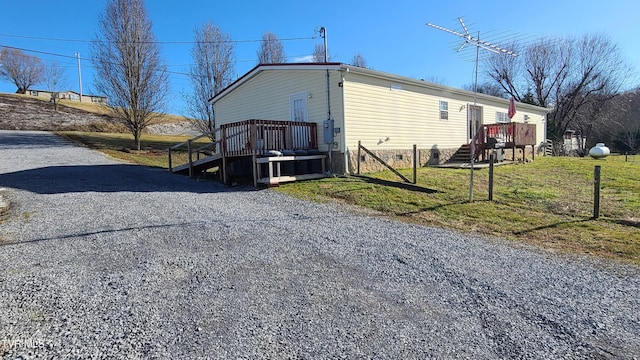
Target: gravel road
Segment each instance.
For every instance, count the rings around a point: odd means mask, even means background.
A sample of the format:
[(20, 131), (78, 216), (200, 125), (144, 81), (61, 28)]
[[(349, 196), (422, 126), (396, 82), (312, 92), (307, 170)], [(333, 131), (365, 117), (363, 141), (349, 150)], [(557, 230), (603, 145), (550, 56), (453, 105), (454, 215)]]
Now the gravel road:
[(451, 358), (494, 359), (514, 358), (575, 359), (640, 358), (640, 273), (637, 268), (574, 256), (562, 256), (509, 243), (352, 213), (333, 205), (321, 205), (293, 199), (271, 190), (232, 188), (166, 173), (161, 170), (120, 163), (93, 151), (77, 147), (49, 133), (0, 131), (0, 188), (12, 205), (11, 215), (0, 226), (0, 354), (7, 358), (350, 358), (399, 359)]

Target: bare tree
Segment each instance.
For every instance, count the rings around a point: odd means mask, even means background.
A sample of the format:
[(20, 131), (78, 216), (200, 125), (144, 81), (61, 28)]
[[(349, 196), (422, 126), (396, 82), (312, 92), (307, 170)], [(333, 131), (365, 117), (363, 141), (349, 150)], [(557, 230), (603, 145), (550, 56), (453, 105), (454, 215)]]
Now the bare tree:
[(91, 56), (96, 70), (95, 83), (96, 89), (108, 97), (109, 101), (108, 105), (117, 119), (132, 133), (137, 149), (140, 150), (140, 136), (143, 130), (163, 113), (168, 89), (168, 76), (165, 65), (161, 58), (159, 48), (152, 31), (152, 25), (144, 5), (144, 0), (108, 0), (104, 13), (98, 19), (99, 34), (91, 48)]
[(263, 64), (270, 64), (285, 63), (287, 60), (284, 49), (282, 44), (278, 38), (274, 33), (270, 32), (263, 33), (263, 35), (260, 47), (257, 53), (258, 57), (258, 63)]
[(610, 101), (606, 103), (600, 111), (600, 118), (606, 119), (606, 126), (597, 127), (588, 139), (590, 146), (597, 142), (606, 142), (612, 149), (612, 151), (627, 152), (635, 153), (640, 151), (640, 88), (619, 95)]
[(594, 112), (619, 93), (630, 73), (629, 67), (624, 64), (618, 47), (603, 35), (586, 35), (581, 38), (574, 38), (551, 40), (541, 40), (529, 46), (510, 46), (523, 56), (514, 57), (497, 55), (489, 57), (487, 62), (488, 76), (497, 82), (507, 93), (518, 101), (532, 102), (540, 106), (552, 109), (548, 117), (547, 128), (547, 136), (553, 141), (562, 142), (564, 133), (571, 129), (592, 129), (599, 125)]
[[(325, 49), (323, 44), (316, 44), (314, 48), (313, 54), (312, 57), (312, 62), (317, 63), (324, 63), (325, 61)], [(332, 59), (331, 60), (332, 56), (329, 52), (327, 55), (327, 61), (331, 61)]]
[[(507, 94), (501, 86), (493, 82), (487, 82), (483, 82), (477, 85), (477, 92), (483, 94), (504, 98), (506, 98)], [(462, 87), (465, 90), (472, 92), (476, 90), (474, 84), (467, 84)]]
[(357, 52), (352, 59), (351, 64), (354, 66), (365, 68), (367, 68), (366, 60), (360, 52)]
[(43, 65), (39, 58), (25, 54), (20, 49), (4, 48), (0, 52), (0, 77), (8, 80), (12, 82), (16, 85), (17, 89), (16, 93), (21, 94), (25, 94), (30, 87), (41, 82), (44, 69)]
[(44, 82), (46, 83), (47, 89), (51, 94), (51, 102), (53, 102), (55, 111), (58, 112), (58, 107), (59, 93), (63, 86), (66, 86), (67, 79), (65, 69), (59, 65), (57, 61), (53, 60), (45, 69), (44, 74)]
[(194, 45), (191, 51), (193, 62), (190, 71), (190, 80), (194, 91), (186, 97), (187, 110), (192, 121), (203, 134), (215, 130), (215, 118), (214, 109), (208, 101), (233, 81), (235, 62), (234, 45), (229, 35), (225, 33), (217, 26), (212, 23), (207, 23), (194, 30)]

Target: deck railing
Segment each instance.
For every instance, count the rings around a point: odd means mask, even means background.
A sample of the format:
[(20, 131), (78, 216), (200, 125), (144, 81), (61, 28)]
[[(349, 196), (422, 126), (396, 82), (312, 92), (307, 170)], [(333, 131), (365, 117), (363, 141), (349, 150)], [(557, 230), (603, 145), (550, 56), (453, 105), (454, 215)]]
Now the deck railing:
[(241, 156), (262, 155), (265, 151), (272, 150), (302, 150), (317, 149), (317, 123), (283, 121), (277, 120), (265, 120), (253, 119), (239, 122), (221, 125), (220, 128), (222, 141), (222, 152), (225, 157)]
[[(304, 150), (317, 149), (317, 123), (281, 121), (277, 120), (262, 120), (255, 119), (221, 125), (219, 128), (168, 148), (168, 160), (169, 170), (173, 172), (174, 162), (173, 153), (186, 150), (188, 156), (187, 161), (191, 170), (194, 162), (200, 160), (201, 155), (207, 156), (217, 154), (223, 157), (256, 156), (262, 155), (269, 150)], [(216, 140), (203, 145), (197, 141), (206, 137)]]

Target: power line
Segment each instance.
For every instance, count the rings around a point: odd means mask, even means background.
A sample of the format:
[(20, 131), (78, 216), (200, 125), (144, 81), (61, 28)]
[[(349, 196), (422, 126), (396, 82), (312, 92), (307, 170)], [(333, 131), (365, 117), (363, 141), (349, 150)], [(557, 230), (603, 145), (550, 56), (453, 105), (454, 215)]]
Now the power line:
[[(66, 42), (91, 43), (121, 43), (123, 42), (109, 41), (105, 41), (97, 39), (92, 40), (80, 39), (75, 39), (53, 38), (20, 35), (4, 34), (0, 34), (0, 36), (16, 38), (35, 40)], [(206, 44), (222, 42), (229, 43), (251, 43), (262, 42), (262, 39), (245, 39), (243, 40), (233, 40), (211, 41), (151, 41), (131, 42), (134, 43), (169, 44)], [(302, 37), (280, 38), (277, 40), (282, 41), (289, 41), (312, 40), (317, 38), (315, 35), (310, 37)]]
[[(73, 56), (49, 52), (30, 49), (16, 47), (0, 44), (0, 47), (34, 53), (46, 55), (67, 58), (75, 60), (79, 58), (77, 56)], [(169, 74), (187, 76), (192, 76), (192, 74), (185, 72), (167, 70), (165, 71)], [(236, 60), (236, 63), (256, 62), (256, 59), (252, 59), (250, 60)], [(174, 65), (165, 65), (168, 67), (186, 66), (185, 67), (193, 65), (194, 64), (176, 64)], [(91, 63), (94, 61), (90, 58), (81, 58), (80, 59), (87, 62)], [(302, 55), (298, 55), (296, 56), (288, 56), (291, 57), (298, 57)], [(94, 66), (87, 66), (94, 69)]]

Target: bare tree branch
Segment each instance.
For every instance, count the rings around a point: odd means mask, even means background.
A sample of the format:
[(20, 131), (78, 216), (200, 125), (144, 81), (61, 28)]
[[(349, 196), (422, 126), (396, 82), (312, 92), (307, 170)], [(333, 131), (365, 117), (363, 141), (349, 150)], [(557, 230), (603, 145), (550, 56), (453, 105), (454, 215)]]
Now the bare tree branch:
[(235, 63), (234, 46), (229, 35), (225, 33), (217, 26), (212, 23), (207, 23), (194, 30), (194, 45), (191, 51), (193, 62), (190, 71), (190, 80), (193, 87), (193, 92), (186, 96), (187, 111), (195, 126), (203, 133), (210, 132), (215, 129), (215, 116), (213, 108), (208, 101), (231, 83), (233, 79)]
[(67, 85), (67, 79), (65, 69), (58, 64), (57, 61), (52, 61), (45, 69), (44, 73), (44, 77), (47, 89), (51, 94), (51, 100), (54, 105), (54, 109), (57, 113), (58, 109), (59, 92), (62, 88)]
[(522, 101), (527, 96), (523, 89), (530, 89), (537, 105), (553, 109), (548, 116), (547, 129), (547, 136), (554, 141), (562, 142), (564, 133), (568, 130), (584, 131), (583, 137), (606, 124), (601, 120), (603, 106), (621, 91), (630, 73), (630, 68), (623, 62), (619, 49), (604, 35), (585, 35), (580, 38), (573, 38), (549, 40), (541, 40), (533, 44), (518, 49), (519, 57), (491, 56), (487, 61), (487, 75), (518, 101)]
[[(325, 61), (325, 51), (324, 44), (316, 44), (314, 48), (312, 59), (312, 62), (317, 63), (324, 63)], [(327, 61), (331, 61), (332, 57), (330, 53), (328, 53), (327, 56)]]
[(148, 17), (143, 0), (108, 0), (104, 13), (98, 19), (99, 34), (91, 48), (91, 56), (96, 70), (95, 83), (96, 89), (106, 95), (115, 118), (121, 121), (133, 135), (136, 146), (140, 151), (140, 137), (142, 130), (152, 123), (164, 110), (166, 97), (168, 93), (168, 75), (152, 30), (152, 24)]
[(366, 60), (360, 52), (357, 52), (352, 59), (351, 64), (354, 66), (365, 68), (367, 68)]
[(3, 48), (0, 52), (0, 77), (10, 81), (16, 85), (17, 89), (16, 93), (21, 94), (25, 94), (30, 87), (41, 82), (44, 70), (42, 63), (39, 58), (25, 54), (21, 50), (9, 48)]
[(275, 34), (271, 32), (267, 32), (263, 34), (263, 35), (260, 47), (257, 53), (258, 57), (258, 63), (263, 64), (270, 64), (285, 63), (287, 59), (285, 54), (283, 45)]

